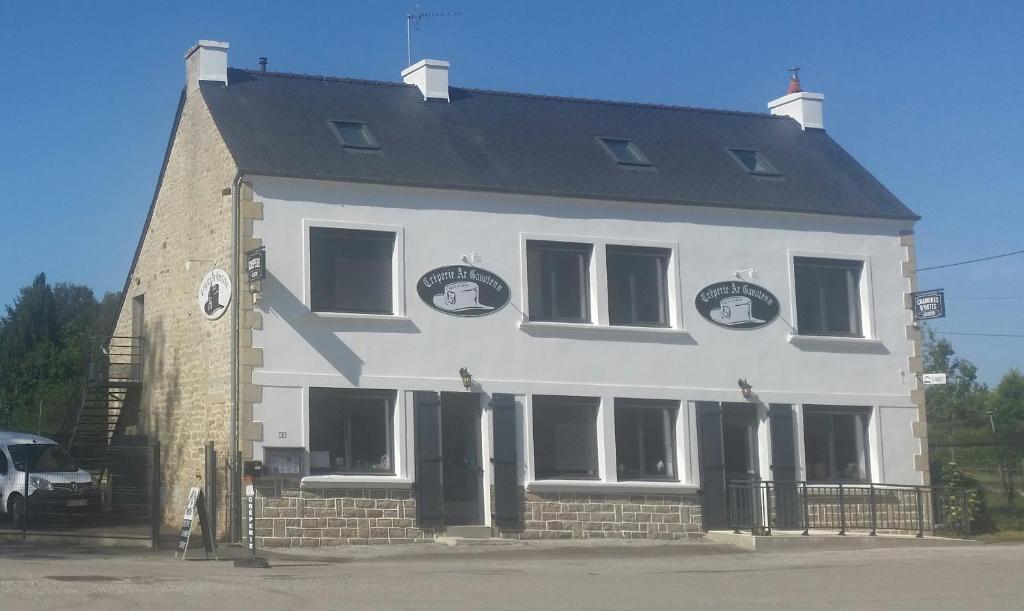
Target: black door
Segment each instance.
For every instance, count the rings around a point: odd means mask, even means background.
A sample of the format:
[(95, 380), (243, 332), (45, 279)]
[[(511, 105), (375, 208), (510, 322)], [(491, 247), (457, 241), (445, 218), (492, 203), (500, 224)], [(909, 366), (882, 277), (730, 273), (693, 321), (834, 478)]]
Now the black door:
[(480, 397), (475, 393), (441, 393), (441, 437), (443, 472), (443, 492), (445, 523), (449, 525), (483, 525), (482, 502), (482, 474), (480, 438)]
[(803, 513), (797, 509), (801, 506), (796, 481), (796, 453), (793, 411), (791, 405), (773, 404), (769, 406), (769, 416), (772, 451), (772, 477), (774, 481), (773, 508), (772, 512), (776, 528), (797, 528), (799, 524), (799, 517)]
[(698, 402), (696, 406), (699, 454), (701, 475), (702, 513), (705, 530), (720, 529), (728, 526), (725, 468), (723, 449), (722, 420), (721, 405), (713, 402)]

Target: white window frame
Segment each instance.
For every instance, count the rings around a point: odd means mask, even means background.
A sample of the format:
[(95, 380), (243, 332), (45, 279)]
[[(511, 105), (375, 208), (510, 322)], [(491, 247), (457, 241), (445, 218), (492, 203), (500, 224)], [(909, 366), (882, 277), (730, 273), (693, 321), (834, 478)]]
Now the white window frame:
[[(871, 262), (869, 255), (835, 252), (798, 250), (790, 249), (786, 251), (788, 257), (790, 316), (793, 329), (790, 339), (791, 343), (826, 343), (830, 342), (853, 343), (877, 343), (877, 337), (873, 301)], [(799, 330), (799, 322), (797, 308), (795, 258), (816, 258), (859, 262), (862, 266), (858, 287), (862, 337), (855, 337), (831, 335), (800, 335)]]
[[(378, 487), (406, 487), (412, 485), (414, 472), (412, 437), (410, 429), (412, 425), (412, 403), (408, 393), (400, 389), (378, 389), (390, 392), (395, 391), (394, 408), (392, 419), (392, 441), (394, 468), (394, 474), (344, 474), (310, 475), (310, 441), (309, 428), (312, 424), (310, 418), (310, 386), (303, 386), (302, 391), (303, 444), (305, 451), (305, 471), (301, 480), (301, 486), (311, 488)], [(319, 388), (336, 388), (344, 390), (358, 391), (367, 389), (331, 385), (327, 383), (314, 385)]]
[[(587, 235), (520, 233), (520, 295), (521, 329), (545, 329), (569, 331), (576, 329), (639, 335), (652, 334), (686, 335), (682, 311), (682, 287), (679, 243), (670, 241), (622, 239)], [(529, 288), (527, 246), (527, 241), (542, 241), (575, 243), (591, 245), (592, 251), (589, 274), (591, 321), (578, 323), (551, 321), (533, 321), (529, 319)], [(656, 248), (667, 250), (670, 254), (666, 271), (667, 327), (648, 326), (610, 325), (607, 265), (607, 250), (609, 246)]]
[[(794, 404), (795, 430), (797, 438), (797, 469), (798, 479), (807, 482), (812, 486), (834, 486), (841, 482), (852, 487), (872, 483), (884, 483), (884, 474), (882, 462), (882, 455), (879, 406), (872, 404), (851, 405), (847, 404), (813, 403)], [(867, 459), (867, 481), (863, 482), (848, 481), (837, 482), (819, 481), (810, 482), (807, 467), (805, 437), (806, 415), (809, 407), (811, 412), (817, 411), (837, 414), (859, 412), (865, 414), (867, 418), (865, 443)]]
[[(302, 225), (303, 265), (302, 274), (303, 302), (311, 316), (325, 318), (338, 318), (358, 320), (407, 320), (406, 300), (404, 226), (396, 225), (353, 223), (316, 219), (303, 219)], [(384, 232), (395, 234), (394, 246), (392, 258), (392, 314), (385, 314), (313, 311), (311, 300), (311, 269), (310, 228), (324, 228)]]
[[(598, 479), (537, 479), (535, 468), (533, 431), (534, 421), (534, 395), (560, 394), (556, 393), (537, 392), (520, 396), (523, 408), (522, 422), (523, 482), (528, 489), (543, 492), (586, 492), (617, 493), (686, 494), (696, 493), (699, 488), (700, 476), (696, 433), (695, 402), (673, 396), (636, 394), (623, 397), (620, 393), (595, 395), (582, 392), (574, 396), (589, 397), (598, 396), (597, 432), (599, 475)], [(671, 401), (677, 404), (678, 409), (675, 422), (675, 455), (677, 480), (618, 480), (615, 435), (615, 417), (614, 406), (616, 398), (626, 400), (646, 399)]]

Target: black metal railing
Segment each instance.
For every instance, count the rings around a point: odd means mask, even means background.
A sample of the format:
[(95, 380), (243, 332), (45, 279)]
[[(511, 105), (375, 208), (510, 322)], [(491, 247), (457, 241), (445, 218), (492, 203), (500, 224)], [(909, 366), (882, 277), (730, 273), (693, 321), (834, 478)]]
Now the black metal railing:
[(110, 389), (126, 389), (141, 382), (144, 342), (142, 337), (126, 336), (93, 337), (84, 360), (82, 380), (77, 390), (77, 402), (67, 408), (59, 436), (61, 443), (70, 448), (83, 422), (83, 417), (88, 413), (90, 418), (109, 416), (113, 419), (106, 428), (109, 436), (116, 424), (118, 415), (126, 396), (126, 392), (118, 394)]
[(755, 534), (766, 535), (775, 530), (795, 530), (807, 535), (813, 530), (831, 531), (844, 536), (848, 530), (868, 531), (871, 536), (880, 533), (912, 533), (921, 538), (926, 533), (946, 532), (966, 536), (971, 534), (972, 508), (969, 499), (971, 490), (938, 487), (889, 485), (869, 482), (820, 484), (801, 481), (734, 480), (727, 483), (728, 526), (737, 532), (747, 530)]

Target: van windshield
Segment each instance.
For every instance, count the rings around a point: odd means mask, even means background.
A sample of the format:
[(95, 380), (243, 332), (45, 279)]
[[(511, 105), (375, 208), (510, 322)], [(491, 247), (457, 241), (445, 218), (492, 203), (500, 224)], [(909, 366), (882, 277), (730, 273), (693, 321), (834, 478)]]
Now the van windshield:
[(25, 444), (8, 446), (14, 468), (18, 471), (25, 471), (27, 461), (30, 473), (76, 472), (78, 468), (74, 459), (62, 446), (54, 444)]

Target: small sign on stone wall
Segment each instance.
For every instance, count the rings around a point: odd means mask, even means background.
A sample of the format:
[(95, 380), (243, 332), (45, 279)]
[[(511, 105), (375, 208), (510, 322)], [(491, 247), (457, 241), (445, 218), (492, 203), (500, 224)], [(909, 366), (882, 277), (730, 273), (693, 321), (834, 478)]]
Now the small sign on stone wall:
[(198, 297), (198, 305), (205, 316), (211, 320), (219, 319), (227, 310), (231, 300), (232, 290), (230, 277), (226, 272), (220, 269), (213, 269), (205, 276), (200, 286)]

